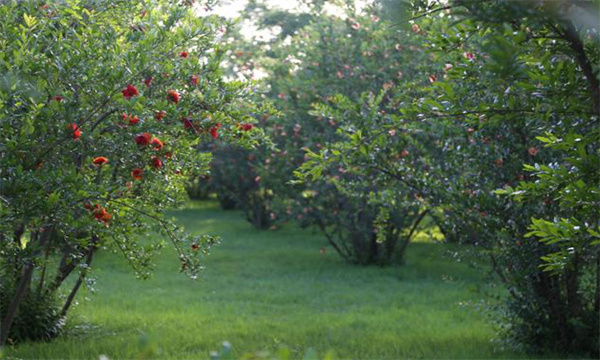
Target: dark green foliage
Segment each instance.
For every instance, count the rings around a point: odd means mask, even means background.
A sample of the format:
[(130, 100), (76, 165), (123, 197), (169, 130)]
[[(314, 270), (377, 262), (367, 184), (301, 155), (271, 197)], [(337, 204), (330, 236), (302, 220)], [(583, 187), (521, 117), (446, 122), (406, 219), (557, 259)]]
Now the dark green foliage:
[[(8, 340), (9, 345), (25, 341), (46, 341), (55, 338), (60, 332), (64, 324), (64, 320), (60, 315), (60, 305), (55, 293), (39, 293), (34, 289), (30, 289), (25, 295), (21, 303), (19, 304), (18, 311), (10, 329)], [(0, 283), (0, 318), (4, 318), (7, 309), (12, 299), (17, 283), (15, 278), (11, 277), (8, 270), (4, 269), (0, 275), (2, 279)]]
[(268, 229), (273, 225), (276, 218), (273, 207), (274, 193), (270, 186), (271, 180), (267, 178), (262, 178), (256, 170), (257, 161), (255, 153), (242, 148), (227, 146), (220, 146), (214, 153), (210, 181), (223, 209), (229, 209), (238, 208), (242, 210), (247, 220), (254, 226), (261, 229)]
[(190, 199), (197, 200), (207, 200), (211, 192), (210, 182), (209, 178), (205, 175), (202, 176), (196, 176), (191, 178), (189, 182), (186, 186), (186, 190), (188, 195)]

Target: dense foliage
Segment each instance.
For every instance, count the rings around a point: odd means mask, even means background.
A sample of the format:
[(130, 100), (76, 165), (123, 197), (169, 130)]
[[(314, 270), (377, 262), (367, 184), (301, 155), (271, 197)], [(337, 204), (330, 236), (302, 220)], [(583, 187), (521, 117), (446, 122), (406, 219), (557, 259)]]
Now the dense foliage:
[[(595, 1), (523, 3), (498, 1), (436, 3), (416, 1), (409, 7), (383, 1), (360, 14), (350, 7), (344, 19), (320, 13), (322, 2), (312, 2), (312, 10), (300, 17), (263, 10), (260, 25), (274, 25), (279, 20), (295, 25), (290, 29), (282, 25), (281, 36), (262, 44), (263, 50), (249, 53), (238, 68), (248, 71), (262, 66), (267, 73), (268, 96), (284, 114), (263, 125), (273, 134), (287, 164), (302, 164), (296, 174), (302, 180), (273, 193), (286, 215), (319, 227), (331, 244), (346, 260), (362, 264), (390, 262), (389, 248), (403, 248), (424, 213), (434, 220), (448, 241), (471, 244), (508, 289), (508, 302), (497, 309), (502, 315), (499, 325), (514, 345), (533, 350), (549, 350), (588, 354), (598, 352), (598, 315), (600, 300), (598, 237), (598, 186), (600, 179), (598, 139), (598, 23), (585, 14), (599, 9)], [(274, 182), (289, 183), (288, 168), (282, 173), (250, 165), (261, 179), (268, 177)]]
[[(599, 352), (600, 284), (600, 126), (600, 24), (591, 14), (599, 12), (598, 0), (519, 2), (497, 0), (469, 1), (374, 1), (359, 12), (350, 0), (330, 14), (324, 0), (302, 1), (306, 12), (275, 11), (262, 1), (252, 0), (242, 16), (262, 29), (278, 29), (271, 38), (248, 37), (229, 28), (232, 51), (215, 45), (214, 35), (226, 30), (216, 18), (194, 16), (187, 8), (160, 2), (130, 6), (117, 2), (80, 5), (76, 2), (41, 7), (32, 2), (16, 2), (1, 9), (2, 50), (0, 177), (0, 213), (3, 289), (15, 296), (2, 297), (2, 315), (10, 318), (15, 303), (31, 304), (25, 289), (36, 286), (42, 303), (53, 304), (53, 295), (71, 272), (80, 270), (79, 279), (63, 307), (63, 315), (87, 273), (93, 254), (100, 246), (120, 250), (142, 276), (151, 264), (150, 255), (162, 245), (132, 240), (153, 230), (171, 237), (181, 257), (182, 269), (195, 277), (200, 267), (196, 257), (207, 253), (215, 237), (189, 238), (159, 213), (176, 203), (184, 191), (201, 198), (214, 191), (224, 208), (239, 208), (255, 227), (274, 230), (289, 220), (317, 229), (339, 255), (353, 264), (401, 264), (409, 242), (424, 223), (437, 225), (447, 241), (462, 244), (490, 264), (493, 273), (506, 287), (506, 296), (495, 308), (499, 327), (509, 345), (529, 350), (590, 356)], [(250, 96), (246, 82), (223, 81), (223, 75), (251, 80), (262, 73), (261, 90)], [(55, 254), (61, 256), (56, 273), (46, 271)], [(44, 318), (57, 324), (63, 316), (51, 312)], [(268, 144), (257, 144), (263, 133), (270, 137)]]
[[(180, 257), (182, 271), (195, 278), (201, 269), (200, 261), (218, 239), (209, 235), (191, 237), (182, 228), (162, 216), (163, 211), (177, 204), (184, 192), (187, 176), (205, 173), (211, 156), (198, 148), (201, 144), (221, 139), (245, 145), (255, 144), (260, 131), (250, 128), (259, 111), (248, 100), (248, 87), (238, 82), (224, 82), (219, 65), (224, 53), (215, 38), (224, 28), (217, 17), (197, 17), (187, 3), (108, 1), (88, 2), (70, 1), (43, 5), (36, 1), (4, 2), (0, 9), (0, 69), (0, 124), (2, 135), (0, 146), (0, 225), (2, 337), (0, 342), (52, 337), (56, 331), (35, 329), (36, 325), (51, 329), (64, 316), (88, 274), (94, 253), (101, 247), (122, 253), (140, 277), (148, 276), (154, 254), (164, 243), (146, 240), (149, 233), (160, 233), (170, 238)], [(70, 273), (77, 274), (73, 289), (66, 293), (59, 308), (49, 307), (43, 321), (33, 321), (29, 331), (23, 331), (21, 317), (33, 316), (35, 304), (53, 304)]]
[[(303, 164), (301, 176), (319, 177), (324, 170), (340, 163), (349, 163), (363, 174), (368, 182), (396, 180), (389, 190), (398, 193), (409, 181), (423, 195), (447, 238), (478, 245), (510, 292), (510, 300), (504, 309), (506, 334), (518, 344), (529, 348), (590, 354), (598, 352), (598, 316), (600, 297), (598, 239), (598, 184), (600, 180), (598, 157), (598, 77), (591, 65), (598, 59), (596, 24), (578, 23), (578, 7), (595, 6), (591, 2), (561, 7), (544, 4), (536, 6), (506, 2), (465, 3), (458, 1), (447, 6), (416, 8), (419, 14), (448, 10), (443, 18), (420, 17), (413, 27), (428, 34), (426, 44), (439, 69), (429, 74), (431, 87), (420, 87), (421, 94), (415, 94), (412, 87), (396, 88), (394, 109), (385, 108), (393, 131), (408, 132), (422, 146), (418, 154), (426, 165), (409, 168), (383, 155), (393, 149), (400, 151), (399, 145), (381, 130), (386, 120), (362, 115), (367, 122), (353, 120), (347, 139), (330, 145)], [(336, 120), (349, 119), (349, 109), (362, 107), (364, 103), (347, 104), (342, 100), (335, 108), (317, 106), (317, 110), (337, 115)], [(384, 105), (376, 102), (367, 107), (374, 113)], [(356, 183), (340, 184), (351, 191), (356, 191)]]

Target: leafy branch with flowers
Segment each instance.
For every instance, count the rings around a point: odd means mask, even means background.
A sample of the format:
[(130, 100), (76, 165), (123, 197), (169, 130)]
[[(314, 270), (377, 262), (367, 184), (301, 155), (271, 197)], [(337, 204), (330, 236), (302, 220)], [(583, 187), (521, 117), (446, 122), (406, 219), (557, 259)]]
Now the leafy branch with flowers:
[[(261, 130), (252, 125), (265, 110), (255, 106), (250, 97), (252, 84), (225, 81), (219, 69), (224, 51), (214, 36), (227, 25), (216, 17), (196, 17), (188, 3), (157, 1), (133, 3), (125, 1), (90, 3), (74, 1), (41, 5), (37, 1), (9, 2), (0, 8), (2, 42), (0, 100), (0, 123), (3, 139), (0, 145), (0, 251), (2, 258), (1, 343), (25, 340), (10, 334), (22, 334), (14, 329), (26, 322), (28, 309), (21, 306), (27, 297), (67, 295), (53, 321), (58, 325), (67, 312), (77, 291), (93, 268), (93, 253), (105, 248), (122, 253), (140, 277), (147, 277), (152, 266), (152, 256), (163, 246), (163, 242), (147, 241), (149, 234), (160, 233), (170, 239), (179, 256), (182, 271), (194, 279), (200, 274), (202, 259), (219, 239), (210, 235), (192, 237), (174, 222), (164, 217), (164, 211), (181, 202), (188, 176), (207, 173), (211, 153), (203, 150), (203, 144), (220, 141), (251, 147), (264, 140)], [(63, 290), (67, 277), (79, 271), (78, 279), (70, 291)]]

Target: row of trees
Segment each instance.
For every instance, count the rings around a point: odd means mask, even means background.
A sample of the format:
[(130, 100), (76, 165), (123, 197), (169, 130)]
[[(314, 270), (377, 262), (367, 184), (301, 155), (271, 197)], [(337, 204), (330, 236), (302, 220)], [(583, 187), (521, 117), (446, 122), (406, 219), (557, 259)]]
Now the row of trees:
[(432, 219), (449, 241), (466, 243), (488, 262), (509, 293), (505, 304), (497, 309), (502, 314), (501, 327), (514, 345), (530, 349), (597, 355), (600, 299), (599, 206), (600, 165), (598, 155), (600, 94), (597, 65), (600, 61), (598, 20), (587, 15), (598, 12), (597, 1), (562, 2), (458, 1), (444, 2), (414, 1), (409, 7), (392, 1), (381, 1), (359, 13), (349, 4), (345, 17), (324, 15), (324, 1), (308, 1), (309, 11), (301, 14), (273, 11), (259, 1), (251, 1), (246, 14), (262, 27), (280, 26), (281, 31), (273, 39), (238, 42), (230, 60), (233, 67), (250, 77), (257, 68), (267, 73), (264, 98), (271, 99), (281, 114), (260, 119), (260, 127), (271, 136), (277, 148), (264, 147), (253, 150), (225, 147), (217, 151), (209, 185), (227, 207), (236, 203), (256, 227), (270, 228), (290, 219), (319, 228), (331, 245), (344, 259), (357, 264), (385, 264), (401, 262), (408, 243), (423, 219)]
[[(197, 192), (216, 191), (224, 207), (239, 206), (255, 227), (272, 228), (291, 219), (320, 230), (340, 256), (357, 265), (401, 263), (410, 240), (424, 220), (434, 221), (448, 240), (467, 244), (486, 260), (508, 291), (507, 302), (499, 308), (507, 337), (513, 344), (531, 349), (597, 355), (600, 302), (599, 156), (599, 30), (597, 1), (510, 2), (502, 1), (397, 2), (380, 0), (360, 13), (349, 4), (345, 16), (327, 15), (325, 0), (303, 1), (309, 10), (303, 14), (274, 11), (258, 0), (250, 1), (245, 14), (263, 27), (279, 26), (281, 32), (271, 40), (234, 41), (235, 51), (226, 51), (216, 38), (230, 30), (216, 17), (197, 17), (190, 2), (70, 1), (49, 5), (34, 1), (12, 1), (1, 6), (0, 157), (0, 344), (27, 339), (49, 339), (57, 334), (78, 290), (86, 283), (94, 254), (101, 247), (123, 254), (141, 278), (148, 275), (154, 254), (164, 245), (145, 235), (158, 232), (171, 240), (179, 255), (182, 271), (195, 278), (201, 269), (200, 261), (217, 239), (211, 236), (191, 237), (161, 214), (179, 202), (191, 177), (202, 187)], [(223, 63), (236, 75), (266, 72), (264, 92), (252, 94), (251, 83), (224, 80)], [(211, 153), (215, 153), (209, 178), (207, 172)]]

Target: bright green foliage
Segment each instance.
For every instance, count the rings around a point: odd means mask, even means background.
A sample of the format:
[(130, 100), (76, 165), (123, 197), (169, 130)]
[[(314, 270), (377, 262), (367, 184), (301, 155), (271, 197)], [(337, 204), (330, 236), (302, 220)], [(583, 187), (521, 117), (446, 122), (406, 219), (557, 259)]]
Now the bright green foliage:
[[(186, 2), (70, 1), (42, 5), (37, 1), (11, 1), (0, 6), (0, 125), (2, 136), (0, 143), (0, 250), (2, 258), (2, 292), (17, 288), (9, 301), (2, 303), (2, 343), (11, 324), (8, 320), (25, 292), (54, 295), (71, 272), (80, 274), (71, 295), (76, 293), (89, 270), (94, 252), (100, 248), (108, 248), (122, 254), (141, 277), (147, 277), (152, 266), (152, 255), (163, 246), (163, 242), (143, 241), (151, 233), (159, 233), (171, 239), (181, 263), (181, 270), (195, 278), (202, 268), (200, 262), (218, 238), (206, 235), (192, 237), (162, 216), (164, 209), (176, 205), (183, 197), (187, 176), (206, 173), (211, 154), (197, 150), (199, 145), (217, 138), (249, 146), (257, 143), (261, 131), (241, 131), (241, 124), (252, 123), (261, 111), (248, 100), (249, 87), (239, 82), (225, 82), (219, 67), (224, 53), (215, 39), (222, 24), (216, 17), (197, 17)], [(73, 298), (69, 295), (61, 312), (63, 316)], [(60, 258), (58, 265), (51, 262), (54, 254)]]

